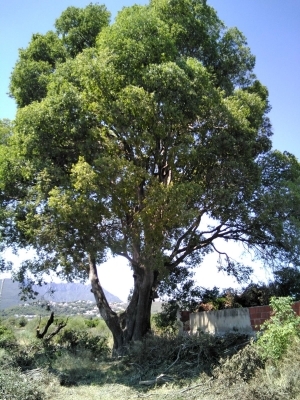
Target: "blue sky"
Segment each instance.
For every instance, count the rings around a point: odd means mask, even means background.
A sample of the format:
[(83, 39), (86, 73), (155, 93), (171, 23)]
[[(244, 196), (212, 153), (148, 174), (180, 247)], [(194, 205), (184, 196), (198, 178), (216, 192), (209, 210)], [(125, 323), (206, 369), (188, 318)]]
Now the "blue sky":
[[(255, 72), (259, 80), (268, 87), (272, 109), (270, 115), (274, 133), (273, 140), (274, 148), (282, 151), (286, 150), (296, 155), (300, 160), (300, 0), (207, 0), (208, 4), (216, 9), (219, 16), (227, 26), (237, 26), (244, 34), (253, 53), (256, 57), (256, 65)], [(44, 33), (54, 28), (55, 19), (69, 6), (84, 7), (89, 4), (91, 0), (1, 0), (0, 5), (0, 58), (1, 62), (0, 75), (0, 118), (14, 119), (16, 109), (14, 101), (7, 96), (10, 74), (18, 57), (18, 48), (27, 47), (33, 33)], [(113, 18), (122, 7), (137, 4), (147, 4), (149, 1), (113, 0), (105, 2), (100, 0), (100, 4), (104, 3), (111, 12)], [(131, 274), (127, 272), (127, 276), (123, 282), (127, 288), (131, 279)], [(213, 278), (215, 284), (222, 286), (228, 286), (221, 277), (223, 285), (219, 283), (217, 278)], [(202, 275), (201, 284), (208, 285), (210, 281), (204, 280)], [(108, 278), (105, 287), (110, 290), (109, 283), (112, 278)]]

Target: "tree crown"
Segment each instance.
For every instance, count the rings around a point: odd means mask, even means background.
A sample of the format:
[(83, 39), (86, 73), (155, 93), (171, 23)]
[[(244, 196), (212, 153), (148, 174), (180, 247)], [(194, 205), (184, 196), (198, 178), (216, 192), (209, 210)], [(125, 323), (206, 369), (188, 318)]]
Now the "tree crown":
[[(263, 258), (298, 263), (299, 248), (298, 237), (299, 220), (298, 205), (299, 164), (292, 155), (271, 151), (268, 92), (253, 74), (255, 59), (247, 46), (246, 39), (236, 28), (227, 29), (206, 1), (182, 0), (151, 0), (149, 5), (124, 8), (109, 27), (108, 22), (109, 15), (104, 6), (90, 5), (83, 10), (70, 6), (55, 23), (57, 32), (34, 36), (27, 49), (23, 50), (12, 74), (11, 91), (19, 106), (11, 146), (17, 149), (11, 159), (15, 172), (15, 190), (8, 183), (4, 197), (14, 199), (9, 202), (11, 213), (10, 236), (21, 246), (34, 246), (39, 258), (35, 263), (25, 265), (37, 273), (49, 269), (56, 269), (70, 278), (85, 273), (88, 259), (92, 256), (101, 261), (107, 252), (126, 257), (134, 268), (144, 267), (160, 271), (161, 276), (179, 277), (186, 266), (197, 265), (208, 251), (218, 251), (216, 240), (222, 239), (242, 242)], [(219, 252), (227, 262), (225, 269), (237, 275), (241, 265), (232, 263), (226, 255)]]

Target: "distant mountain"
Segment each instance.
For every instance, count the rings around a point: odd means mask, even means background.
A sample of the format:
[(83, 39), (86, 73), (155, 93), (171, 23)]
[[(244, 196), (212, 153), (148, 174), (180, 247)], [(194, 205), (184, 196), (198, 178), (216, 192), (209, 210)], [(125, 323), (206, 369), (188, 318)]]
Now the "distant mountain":
[[(34, 290), (40, 294), (37, 297), (38, 300), (42, 300), (58, 302), (72, 302), (81, 300), (86, 301), (95, 301), (94, 297), (90, 290), (90, 286), (78, 283), (49, 283), (42, 286), (33, 286)], [(19, 292), (20, 291), (18, 282), (14, 282), (10, 279), (0, 279), (0, 309), (5, 309), (9, 307), (15, 306), (21, 303)], [(109, 303), (117, 302), (120, 303), (121, 301), (118, 297), (104, 290), (106, 296)]]

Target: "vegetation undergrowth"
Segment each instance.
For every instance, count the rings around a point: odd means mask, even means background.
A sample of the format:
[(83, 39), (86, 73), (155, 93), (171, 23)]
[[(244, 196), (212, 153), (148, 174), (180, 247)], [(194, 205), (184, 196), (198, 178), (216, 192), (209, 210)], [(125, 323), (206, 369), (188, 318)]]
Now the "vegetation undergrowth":
[[(245, 400), (267, 400), (300, 399), (300, 374), (299, 367), (300, 358), (299, 317), (293, 315), (289, 298), (273, 298), (271, 304), (275, 312), (269, 322), (264, 325), (257, 341), (242, 335), (232, 334), (221, 337), (200, 333), (194, 336), (180, 335), (176, 332), (163, 333), (155, 328), (154, 332), (141, 341), (128, 345), (123, 357), (112, 357), (110, 350), (112, 343), (100, 319), (88, 320), (78, 317), (71, 317), (66, 327), (48, 343), (35, 337), (35, 328), (37, 320), (19, 324), (18, 321), (2, 320), (0, 324), (0, 397), (4, 399), (25, 400), (54, 399), (59, 400), (71, 395), (73, 400), (113, 399), (117, 398), (121, 400), (150, 396), (155, 399), (185, 399), (224, 400), (241, 398)], [(281, 354), (277, 353), (277, 348), (281, 349)]]

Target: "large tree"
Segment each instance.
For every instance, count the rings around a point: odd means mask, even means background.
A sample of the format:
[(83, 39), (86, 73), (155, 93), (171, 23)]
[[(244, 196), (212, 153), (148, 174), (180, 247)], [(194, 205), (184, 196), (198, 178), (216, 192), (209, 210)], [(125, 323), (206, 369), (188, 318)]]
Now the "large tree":
[[(124, 8), (109, 27), (107, 10), (102, 6), (93, 6), (99, 14), (68, 8), (56, 22), (57, 32), (34, 36), (27, 49), (23, 50), (12, 74), (11, 92), (19, 106), (13, 133), (8, 145), (7, 157), (0, 163), (2, 174), (1, 198), (6, 224), (3, 240), (9, 245), (36, 249), (36, 259), (22, 263), (18, 279), (24, 279), (28, 270), (38, 279), (42, 274), (52, 271), (70, 280), (89, 277), (99, 311), (113, 334), (115, 350), (119, 350), (131, 340), (139, 340), (149, 331), (151, 305), (159, 283), (183, 283), (192, 267), (200, 264), (206, 253), (218, 250), (216, 239), (241, 242), (267, 262), (299, 263), (299, 164), (292, 155), (271, 151), (268, 92), (253, 74), (255, 60), (241, 31), (226, 28), (205, 0), (151, 0), (149, 5)], [(126, 311), (120, 315), (112, 311), (105, 297), (96, 268), (108, 254), (126, 257), (133, 271), (133, 293)], [(226, 271), (239, 275), (241, 267), (222, 253)]]

